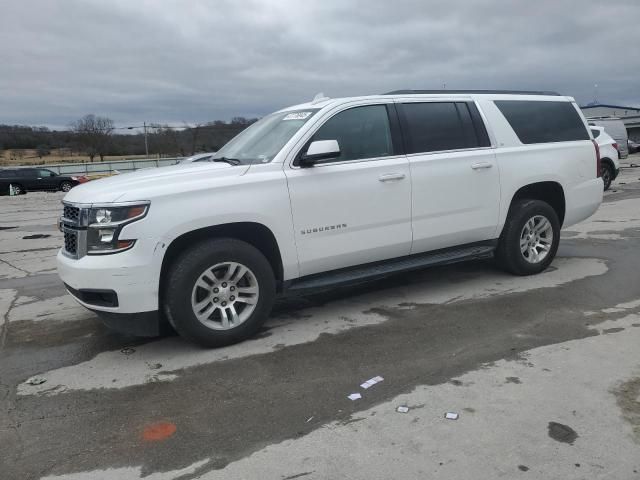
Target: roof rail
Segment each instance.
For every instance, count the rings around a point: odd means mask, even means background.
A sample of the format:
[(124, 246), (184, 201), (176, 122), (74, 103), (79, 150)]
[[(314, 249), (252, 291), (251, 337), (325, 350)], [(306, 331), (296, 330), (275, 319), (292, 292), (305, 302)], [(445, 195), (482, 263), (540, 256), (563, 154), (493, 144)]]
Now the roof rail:
[(397, 90), (385, 93), (383, 95), (432, 94), (505, 94), (528, 95), (545, 95), (560, 96), (559, 93), (551, 91), (528, 91), (506, 90), (450, 90), (446, 89), (442, 90), (415, 90), (409, 89), (407, 90)]

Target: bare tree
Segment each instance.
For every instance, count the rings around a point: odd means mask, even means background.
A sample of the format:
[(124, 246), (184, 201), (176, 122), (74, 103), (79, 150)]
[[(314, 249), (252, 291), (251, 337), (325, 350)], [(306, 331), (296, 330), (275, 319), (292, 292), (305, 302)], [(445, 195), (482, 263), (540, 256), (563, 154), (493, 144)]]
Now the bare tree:
[(46, 145), (38, 145), (36, 149), (36, 153), (39, 158), (41, 159), (45, 156), (47, 156), (51, 154), (50, 150), (49, 149)]
[(189, 132), (190, 136), (191, 144), (191, 155), (195, 155), (197, 147), (197, 142), (201, 129), (205, 125), (201, 123), (197, 123), (193, 126), (189, 126), (185, 121), (185, 130)]
[(100, 156), (100, 160), (103, 161), (108, 149), (114, 128), (114, 124), (112, 120), (105, 117), (101, 117), (90, 114), (85, 116), (71, 125), (73, 131), (77, 137), (78, 141), (84, 148), (86, 153), (89, 157), (92, 163), (96, 155)]
[(172, 128), (166, 125), (152, 124), (148, 127), (151, 133), (150, 139), (153, 149), (159, 153), (161, 157), (164, 156), (175, 154), (180, 150), (178, 138), (178, 133)]

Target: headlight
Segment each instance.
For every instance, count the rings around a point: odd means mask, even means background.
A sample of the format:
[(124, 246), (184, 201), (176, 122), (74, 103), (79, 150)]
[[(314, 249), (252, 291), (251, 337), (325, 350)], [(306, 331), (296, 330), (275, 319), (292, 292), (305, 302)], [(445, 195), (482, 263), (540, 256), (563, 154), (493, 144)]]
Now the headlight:
[(107, 206), (94, 207), (89, 210), (89, 227), (87, 233), (87, 254), (92, 255), (105, 254), (121, 252), (130, 248), (135, 244), (136, 239), (119, 239), (122, 228), (126, 225), (144, 217), (149, 209), (149, 203), (111, 207)]

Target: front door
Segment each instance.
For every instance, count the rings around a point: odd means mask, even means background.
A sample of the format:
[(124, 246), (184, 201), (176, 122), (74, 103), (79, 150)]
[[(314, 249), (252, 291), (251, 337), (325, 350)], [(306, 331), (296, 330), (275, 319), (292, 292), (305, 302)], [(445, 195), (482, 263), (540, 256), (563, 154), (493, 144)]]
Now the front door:
[(42, 169), (38, 169), (38, 177), (39, 189), (44, 190), (57, 190), (56, 179), (55, 175), (52, 176), (52, 172), (50, 170)]
[(387, 105), (365, 105), (340, 111), (326, 121), (306, 144), (316, 140), (336, 140), (340, 148), (340, 156), (304, 169), (294, 164), (285, 168), (288, 184), (301, 276), (407, 255), (411, 245), (411, 181), (408, 161), (404, 155), (398, 154), (392, 136)]

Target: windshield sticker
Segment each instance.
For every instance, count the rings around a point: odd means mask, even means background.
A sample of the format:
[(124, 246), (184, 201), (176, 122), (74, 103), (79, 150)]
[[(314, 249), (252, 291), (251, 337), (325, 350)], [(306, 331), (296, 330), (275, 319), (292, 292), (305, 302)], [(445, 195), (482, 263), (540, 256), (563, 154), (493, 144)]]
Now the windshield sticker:
[(294, 112), (286, 115), (283, 119), (284, 120), (303, 120), (309, 117), (312, 113), (313, 112), (308, 111), (305, 111), (301, 112)]

